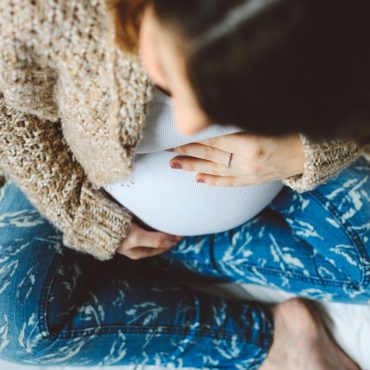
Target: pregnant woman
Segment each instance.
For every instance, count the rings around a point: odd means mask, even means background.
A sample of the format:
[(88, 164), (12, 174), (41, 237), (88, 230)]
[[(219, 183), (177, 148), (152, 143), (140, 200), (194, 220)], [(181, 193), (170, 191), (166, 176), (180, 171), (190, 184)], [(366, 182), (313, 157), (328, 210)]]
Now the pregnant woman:
[[(202, 294), (175, 280), (194, 279), (194, 273), (218, 280), (250, 282), (276, 286), (304, 296), (346, 302), (366, 303), (369, 299), (369, 163), (360, 156), (360, 142), (370, 136), (367, 122), (368, 54), (360, 41), (368, 36), (369, 4), (356, 0), (350, 13), (344, 1), (328, 1), (326, 7), (317, 1), (233, 1), (103, 1), (33, 2), (8, 0), (0, 8), (1, 59), (0, 64), (1, 114), (0, 161), (9, 180), (1, 191), (1, 231), (0, 351), (3, 358), (28, 364), (89, 366), (93, 365), (152, 364), (215, 369), (308, 369), (356, 369), (356, 365), (332, 341), (315, 313), (301, 300), (292, 300), (272, 308), (256, 302), (231, 301)], [(350, 70), (337, 68), (326, 59), (344, 46), (353, 45), (337, 62), (349, 63)], [(334, 7), (335, 13), (329, 36), (334, 49), (320, 48), (327, 19)], [(219, 187), (196, 183), (194, 173), (170, 168), (170, 164), (203, 174), (196, 178)], [(314, 73), (320, 59), (324, 60), (328, 79)], [(311, 67), (302, 74), (294, 74), (309, 58)], [(308, 141), (309, 133), (322, 140), (317, 145)], [(152, 81), (170, 94), (171, 99), (153, 87)], [(136, 262), (130, 260), (165, 253), (155, 258)], [(335, 76), (341, 76), (343, 84), (331, 85)], [(211, 122), (232, 122), (237, 125), (215, 125)], [(277, 136), (254, 139), (251, 134)], [(355, 141), (324, 140), (336, 137)], [(334, 115), (332, 102), (340, 102)], [(305, 47), (294, 49), (303, 38)], [(142, 57), (145, 73), (135, 51)], [(336, 175), (323, 186), (318, 184)]]

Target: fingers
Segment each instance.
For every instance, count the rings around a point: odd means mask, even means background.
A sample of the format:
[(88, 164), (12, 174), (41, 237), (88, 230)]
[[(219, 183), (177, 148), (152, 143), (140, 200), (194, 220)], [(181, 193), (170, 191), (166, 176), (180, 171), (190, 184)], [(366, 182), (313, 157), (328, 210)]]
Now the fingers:
[[(170, 161), (170, 165), (178, 164), (181, 165), (181, 169), (186, 171), (204, 173), (212, 175), (235, 176), (239, 175), (241, 171), (236, 168), (230, 167), (226, 167), (226, 162), (222, 164), (215, 163), (210, 161), (197, 158), (185, 157), (180, 156), (175, 158)], [(178, 166), (176, 168), (180, 169)]]
[(251, 185), (259, 185), (278, 180), (281, 178), (269, 176), (263, 177), (250, 177), (246, 178), (234, 177), (215, 176), (201, 173), (196, 178), (196, 182), (201, 182), (207, 185), (214, 186), (220, 186), (231, 187)]
[(164, 253), (176, 245), (183, 237), (160, 232), (147, 231), (135, 223), (133, 223), (130, 228), (128, 234), (116, 252), (132, 259), (139, 259), (153, 256)]
[(156, 256), (164, 253), (170, 250), (173, 247), (165, 248), (155, 248), (157, 249), (152, 248), (140, 247), (136, 247), (127, 252), (125, 255), (129, 258), (133, 260), (138, 260), (142, 259)]
[(168, 234), (162, 232), (158, 232), (148, 231), (138, 226), (133, 226), (132, 231), (127, 237), (124, 242), (128, 249), (136, 247), (157, 248), (165, 248), (170, 247), (176, 244), (181, 238), (177, 236)]
[(190, 144), (175, 148), (173, 150), (174, 153), (183, 154), (187, 156), (194, 157), (198, 158), (217, 163), (223, 165), (227, 164), (229, 156), (229, 152), (227, 152), (208, 146), (195, 143)]
[(254, 183), (249, 180), (245, 179), (236, 177), (232, 177), (216, 176), (204, 174), (201, 174), (197, 176), (196, 180), (197, 182), (201, 182), (207, 185), (214, 186), (221, 186), (230, 187), (241, 186), (250, 185)]
[(246, 148), (250, 146), (254, 147), (259, 138), (255, 136), (246, 134), (245, 132), (238, 133), (220, 136), (204, 140), (198, 141), (197, 143), (215, 148), (227, 152), (232, 152), (234, 153), (239, 151), (244, 152)]

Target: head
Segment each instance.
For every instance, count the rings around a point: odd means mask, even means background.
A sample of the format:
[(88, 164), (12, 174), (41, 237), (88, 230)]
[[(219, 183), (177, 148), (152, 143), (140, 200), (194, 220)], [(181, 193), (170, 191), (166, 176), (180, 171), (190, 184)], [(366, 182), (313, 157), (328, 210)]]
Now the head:
[(237, 125), (253, 134), (276, 136), (301, 132), (317, 139), (347, 138), (362, 141), (370, 138), (370, 24), (370, 2), (366, 0), (353, 0), (350, 4), (345, 0), (120, 0), (118, 4), (119, 39), (123, 47), (139, 54), (148, 73), (154, 83), (172, 95), (175, 118), (178, 129), (185, 134), (193, 134), (214, 122)]

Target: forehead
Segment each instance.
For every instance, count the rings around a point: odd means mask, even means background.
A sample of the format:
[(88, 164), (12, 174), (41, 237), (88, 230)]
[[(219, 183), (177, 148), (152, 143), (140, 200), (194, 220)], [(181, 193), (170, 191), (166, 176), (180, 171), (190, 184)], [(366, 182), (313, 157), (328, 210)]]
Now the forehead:
[(145, 51), (146, 55), (150, 57), (152, 62), (162, 70), (166, 79), (166, 84), (169, 89), (173, 99), (182, 107), (186, 107), (191, 110), (200, 109), (193, 90), (187, 77), (186, 62), (186, 56), (181, 46), (183, 41), (177, 30), (169, 25), (163, 24), (157, 19), (152, 8), (148, 7), (144, 13), (142, 29), (143, 33), (142, 38), (143, 43), (142, 47)]
[(161, 24), (156, 17), (152, 7), (147, 7), (144, 13), (140, 35), (140, 50), (145, 51), (146, 55), (150, 55), (153, 59), (163, 67), (169, 75), (176, 74), (183, 74), (185, 65), (185, 61), (179, 47), (178, 48), (179, 43), (177, 33), (173, 31), (171, 27)]
[(156, 47), (160, 45), (163, 47), (167, 46), (173, 46), (175, 38), (174, 34), (170, 28), (159, 21), (156, 16), (152, 6), (148, 6), (145, 10), (143, 16), (142, 22), (141, 33), (148, 41), (150, 40), (153, 44), (151, 45)]
[(159, 27), (158, 23), (155, 18), (154, 13), (154, 12), (151, 6), (147, 6), (144, 11), (141, 23), (140, 34), (140, 41), (153, 40), (151, 41), (156, 40), (156, 37), (157, 31)]

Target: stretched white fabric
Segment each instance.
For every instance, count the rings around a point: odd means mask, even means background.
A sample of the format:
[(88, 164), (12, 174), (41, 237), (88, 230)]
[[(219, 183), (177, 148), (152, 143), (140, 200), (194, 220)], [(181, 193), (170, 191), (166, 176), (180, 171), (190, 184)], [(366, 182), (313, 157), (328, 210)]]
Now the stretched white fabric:
[(266, 207), (282, 188), (282, 182), (275, 182), (261, 185), (230, 187), (216, 187), (197, 183), (195, 179), (196, 173), (180, 170), (175, 170), (170, 167), (169, 161), (178, 154), (164, 151), (167, 149), (214, 137), (241, 132), (241, 128), (234, 126), (225, 127), (215, 124), (193, 136), (186, 136), (177, 131), (172, 114), (171, 99), (157, 90), (149, 107), (149, 111), (141, 140), (136, 153), (133, 172), (127, 181), (107, 185), (105, 190), (146, 224), (155, 229), (172, 234), (186, 236), (203, 235), (211, 233), (222, 232), (238, 226), (249, 220)]

